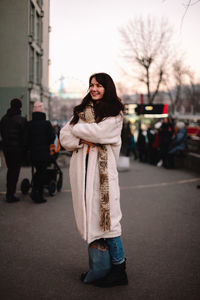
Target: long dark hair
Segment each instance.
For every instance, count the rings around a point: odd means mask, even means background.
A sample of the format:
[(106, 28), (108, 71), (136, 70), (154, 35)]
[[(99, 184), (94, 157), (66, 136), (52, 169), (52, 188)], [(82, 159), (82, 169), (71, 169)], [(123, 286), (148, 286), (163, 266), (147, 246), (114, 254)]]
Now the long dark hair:
[[(95, 117), (96, 122), (98, 123), (104, 119), (104, 118), (112, 116), (116, 116), (123, 112), (124, 108), (124, 106), (117, 94), (115, 85), (112, 79), (108, 74), (104, 73), (98, 73), (91, 75), (89, 79), (89, 85), (90, 85), (93, 78), (104, 87), (105, 91), (102, 99), (93, 101), (94, 105)], [(89, 92), (87, 92), (89, 93), (85, 96), (80, 104), (74, 107), (74, 111), (73, 117), (70, 123), (74, 125), (78, 122), (79, 118), (78, 114), (83, 111), (90, 101), (92, 101), (92, 98)]]

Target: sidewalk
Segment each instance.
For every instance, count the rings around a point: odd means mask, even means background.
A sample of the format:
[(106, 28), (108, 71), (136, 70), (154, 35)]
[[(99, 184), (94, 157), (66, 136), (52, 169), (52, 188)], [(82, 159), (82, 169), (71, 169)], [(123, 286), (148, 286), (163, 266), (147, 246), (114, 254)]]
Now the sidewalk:
[[(64, 182), (62, 191), (52, 198), (47, 196), (48, 202), (41, 205), (34, 204), (28, 195), (19, 195), (22, 200), (18, 203), (9, 204), (3, 201), (5, 188), (5, 169), (0, 169), (0, 259), (1, 263), (0, 274), (0, 300), (78, 300), (83, 299), (92, 300), (107, 299), (160, 300), (200, 300), (200, 294), (200, 205), (200, 190), (196, 189), (196, 185), (200, 182), (200, 178), (198, 174), (182, 170), (168, 170), (137, 162), (132, 161), (130, 170), (119, 174), (120, 179), (121, 195), (123, 238), (127, 260), (127, 271), (129, 279), (129, 285), (104, 289), (82, 284), (79, 279), (80, 273), (88, 269), (87, 244), (81, 240), (76, 228), (73, 212), (68, 173), (68, 168), (63, 168)], [(22, 168), (20, 179), (30, 175), (30, 168)]]

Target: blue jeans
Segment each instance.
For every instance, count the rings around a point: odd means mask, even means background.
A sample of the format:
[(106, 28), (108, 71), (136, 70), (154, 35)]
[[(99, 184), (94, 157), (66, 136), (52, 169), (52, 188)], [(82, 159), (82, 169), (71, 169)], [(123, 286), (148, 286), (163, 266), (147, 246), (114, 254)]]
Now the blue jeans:
[(121, 238), (120, 236), (112, 238), (107, 238), (105, 239), (109, 247), (109, 249), (113, 265), (114, 264), (120, 264), (124, 262), (125, 261), (124, 254), (124, 250)]

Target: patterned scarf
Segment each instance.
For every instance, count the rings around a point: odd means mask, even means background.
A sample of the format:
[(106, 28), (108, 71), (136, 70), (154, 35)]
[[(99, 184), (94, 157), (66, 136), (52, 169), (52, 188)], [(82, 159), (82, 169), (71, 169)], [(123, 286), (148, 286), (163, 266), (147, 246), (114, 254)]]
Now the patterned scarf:
[[(109, 231), (111, 222), (110, 221), (110, 214), (109, 193), (108, 172), (108, 156), (107, 149), (106, 145), (96, 144), (96, 145), (98, 152), (98, 165), (99, 169), (100, 197), (100, 227), (102, 231)], [(88, 123), (95, 123), (95, 115), (94, 110), (93, 103), (90, 103), (85, 109), (84, 111), (79, 113), (79, 118), (80, 118)]]

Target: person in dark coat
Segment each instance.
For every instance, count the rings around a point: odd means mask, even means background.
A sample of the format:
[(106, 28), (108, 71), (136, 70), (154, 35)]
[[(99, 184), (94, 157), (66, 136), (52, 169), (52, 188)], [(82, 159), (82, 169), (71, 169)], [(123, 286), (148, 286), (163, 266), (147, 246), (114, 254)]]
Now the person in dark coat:
[(36, 203), (42, 203), (47, 201), (44, 199), (43, 194), (46, 170), (51, 161), (50, 150), (50, 144), (53, 144), (55, 139), (55, 131), (53, 127), (50, 122), (51, 121), (46, 120), (46, 114), (44, 113), (43, 102), (38, 101), (34, 104), (32, 116), (32, 120), (28, 122), (28, 143), (30, 151), (31, 162), (34, 167), (36, 171), (33, 177), (33, 186), (32, 190), (31, 195), (32, 200)]
[(147, 146), (147, 159), (150, 164), (154, 164), (155, 158), (155, 153), (153, 145), (155, 139), (156, 133), (155, 129), (153, 128), (152, 124), (149, 124), (148, 126), (147, 133), (147, 137), (148, 141)]
[(6, 201), (10, 203), (19, 201), (20, 199), (15, 196), (17, 183), (19, 176), (25, 149), (26, 131), (26, 127), (27, 121), (25, 117), (21, 116), (22, 103), (20, 99), (15, 98), (10, 101), (10, 107), (7, 111), (6, 115), (1, 119), (0, 124), (0, 130), (2, 138), (2, 145), (6, 163), (7, 167), (7, 184), (6, 197)]
[(176, 156), (179, 157), (183, 156), (184, 150), (186, 149), (187, 145), (187, 131), (184, 122), (179, 121), (178, 123), (177, 121), (176, 128), (177, 132), (170, 145), (168, 154), (167, 159), (167, 165), (166, 167), (170, 168), (174, 168), (175, 166), (175, 158)]
[(170, 143), (171, 145), (172, 138), (174, 134), (174, 124), (172, 119), (170, 118), (172, 117), (168, 117), (163, 119), (162, 125), (160, 128), (159, 132), (160, 150), (160, 160), (157, 165), (157, 166), (161, 166), (163, 165), (165, 167), (167, 163), (167, 157), (169, 149)]
[(136, 146), (135, 140), (134, 136), (130, 130), (129, 136), (128, 134), (128, 139), (126, 151), (126, 156), (128, 156), (129, 157), (131, 152), (133, 153), (135, 161), (137, 159)]
[(139, 132), (137, 142), (139, 154), (139, 158), (140, 162), (146, 162), (147, 156), (146, 145), (146, 141), (144, 133), (144, 132), (140, 127)]

